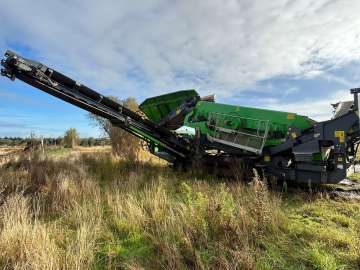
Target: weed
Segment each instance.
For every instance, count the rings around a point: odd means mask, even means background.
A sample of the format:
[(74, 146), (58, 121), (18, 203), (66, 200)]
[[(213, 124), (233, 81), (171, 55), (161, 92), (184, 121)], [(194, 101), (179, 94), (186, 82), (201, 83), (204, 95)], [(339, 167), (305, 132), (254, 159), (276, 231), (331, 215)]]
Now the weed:
[(111, 157), (109, 153), (81, 154), (72, 151), (59, 155), (40, 155), (21, 158), (0, 168), (0, 266), (4, 269), (357, 269), (360, 264), (360, 206), (355, 202), (333, 201), (326, 197), (317, 195), (315, 190), (311, 196), (304, 194), (283, 194), (267, 189), (265, 184), (256, 179), (249, 185), (239, 181), (230, 182), (190, 173), (175, 173), (159, 163), (131, 163)]

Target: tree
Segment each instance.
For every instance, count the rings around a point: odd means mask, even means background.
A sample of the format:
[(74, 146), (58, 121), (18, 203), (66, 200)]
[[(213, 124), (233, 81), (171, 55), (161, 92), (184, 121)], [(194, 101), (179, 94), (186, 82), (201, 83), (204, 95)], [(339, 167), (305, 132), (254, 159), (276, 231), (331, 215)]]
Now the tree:
[(57, 146), (61, 146), (62, 145), (64, 141), (62, 137), (59, 137), (55, 139), (55, 143)]
[(67, 130), (64, 136), (64, 141), (65, 147), (73, 148), (77, 145), (79, 144), (80, 139), (78, 134), (75, 128), (71, 128)]
[[(140, 142), (138, 138), (132, 135), (120, 128), (112, 125), (109, 120), (90, 113), (89, 117), (95, 126), (99, 128), (103, 131), (104, 135), (110, 138), (110, 143), (112, 147), (112, 151), (114, 155), (125, 158), (130, 161), (133, 162), (137, 160), (140, 149)], [(115, 97), (108, 97), (119, 103), (125, 107), (133, 111), (138, 111), (138, 105), (135, 99), (130, 97), (125, 100), (120, 100)]]
[(89, 142), (88, 138), (83, 138), (81, 139), (80, 140), (80, 146), (87, 147), (89, 146)]

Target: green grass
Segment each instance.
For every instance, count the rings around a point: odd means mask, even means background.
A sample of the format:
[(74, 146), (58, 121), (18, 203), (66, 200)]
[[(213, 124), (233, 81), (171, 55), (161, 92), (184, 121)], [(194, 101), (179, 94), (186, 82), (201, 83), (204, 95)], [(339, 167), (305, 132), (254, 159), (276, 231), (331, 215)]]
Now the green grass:
[(70, 155), (72, 151), (75, 151), (71, 148), (59, 147), (52, 147), (47, 149), (46, 150), (46, 155), (48, 155), (50, 157), (65, 157)]
[(13, 162), (0, 169), (0, 187), (2, 191), (0, 211), (0, 267), (7, 269), (360, 269), (360, 202), (333, 200), (325, 193), (307, 192), (303, 190), (293, 190), (286, 193), (268, 190), (263, 184), (256, 181), (250, 185), (218, 179), (174, 172), (167, 167), (146, 163), (131, 164), (113, 159), (107, 154), (86, 154), (73, 156), (73, 151), (54, 152), (45, 159), (39, 157)]
[(290, 203), (287, 205), (285, 199), (283, 208), (287, 217), (287, 228), (282, 237), (276, 238), (268, 244), (265, 259), (263, 263), (264, 268), (271, 269), (358, 269), (360, 262), (359, 244), (360, 206), (358, 202), (346, 202), (334, 201), (322, 198), (316, 198), (309, 201), (305, 200), (303, 196), (294, 196), (296, 199), (289, 199)]
[(350, 179), (354, 181), (355, 182), (359, 183), (360, 185), (360, 173), (353, 173), (350, 177)]

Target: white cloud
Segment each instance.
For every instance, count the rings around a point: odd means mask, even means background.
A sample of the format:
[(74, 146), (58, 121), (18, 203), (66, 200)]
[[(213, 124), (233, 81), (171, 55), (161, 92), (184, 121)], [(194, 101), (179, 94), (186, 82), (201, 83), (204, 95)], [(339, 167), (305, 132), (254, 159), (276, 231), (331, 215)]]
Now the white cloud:
[(286, 97), (295, 93), (298, 93), (300, 90), (300, 88), (296, 86), (291, 86), (293, 87), (290, 87), (284, 90), (283, 93), (283, 97)]
[(351, 95), (349, 90), (339, 90), (331, 94), (327, 97), (320, 99), (313, 100), (311, 99), (307, 99), (300, 101), (291, 102), (283, 103), (278, 100), (273, 100), (270, 103), (269, 100), (261, 101), (264, 105), (266, 107), (270, 109), (284, 111), (292, 112), (307, 116), (315, 120), (320, 121), (328, 120), (331, 118), (333, 111), (331, 104), (334, 104), (340, 101), (344, 101), (353, 100), (353, 96)]
[(221, 1), (214, 0), (194, 1), (165, 1), (160, 0), (142, 1), (138, 0), (128, 1), (82, 1), (78, 0), (56, 1), (37, 1), (14, 0), (0, 2), (0, 46), (21, 44), (41, 56), (42, 60), (85, 82), (90, 86), (103, 87), (108, 94), (116, 94), (120, 96), (147, 96), (166, 91), (187, 88), (200, 88), (200, 92), (207, 93), (209, 89), (215, 89), (219, 96), (231, 96), (236, 92), (259, 81), (281, 75), (313, 77), (324, 73), (324, 68), (331, 66), (341, 66), (360, 59), (360, 0), (331, 1), (327, 0), (279, 0), (267, 1), (237, 0)]

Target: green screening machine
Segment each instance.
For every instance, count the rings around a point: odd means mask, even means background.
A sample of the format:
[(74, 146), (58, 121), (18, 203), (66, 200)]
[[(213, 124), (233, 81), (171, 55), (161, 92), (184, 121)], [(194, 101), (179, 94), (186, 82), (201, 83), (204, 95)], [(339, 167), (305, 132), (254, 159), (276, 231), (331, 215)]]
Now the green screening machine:
[(261, 176), (273, 176), (283, 180), (306, 183), (336, 183), (345, 178), (356, 162), (356, 153), (359, 143), (359, 108), (358, 97), (359, 89), (352, 89), (353, 100), (333, 104), (334, 116), (327, 121), (317, 122), (308, 117), (294, 113), (216, 103), (213, 96), (200, 97), (195, 90), (179, 91), (146, 99), (140, 106), (141, 113), (132, 111), (82, 84), (38, 62), (24, 58), (8, 50), (1, 63), (3, 67), (1, 74), (13, 80), (18, 79), (56, 97), (107, 119), (113, 124), (121, 128), (145, 141), (150, 152), (173, 164), (175, 168), (189, 168), (195, 163), (208, 168), (208, 172), (229, 171), (239, 164), (248, 171), (257, 170)]
[(183, 127), (189, 127), (203, 135), (205, 135), (209, 141), (240, 149), (258, 154), (262, 154), (263, 148), (281, 144), (288, 132), (290, 126), (305, 130), (313, 126), (316, 122), (310, 118), (293, 113), (246, 107), (215, 103), (213, 99), (208, 97), (201, 99), (195, 90), (186, 90), (155, 97), (146, 100), (139, 106), (143, 113), (151, 120), (158, 124), (163, 125), (170, 129), (175, 129)]

